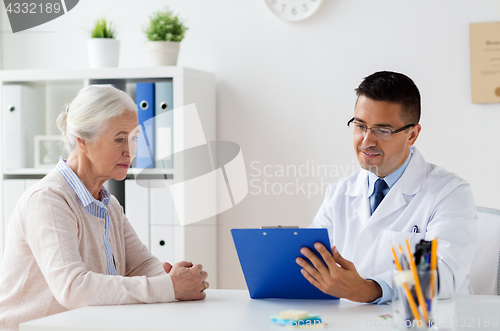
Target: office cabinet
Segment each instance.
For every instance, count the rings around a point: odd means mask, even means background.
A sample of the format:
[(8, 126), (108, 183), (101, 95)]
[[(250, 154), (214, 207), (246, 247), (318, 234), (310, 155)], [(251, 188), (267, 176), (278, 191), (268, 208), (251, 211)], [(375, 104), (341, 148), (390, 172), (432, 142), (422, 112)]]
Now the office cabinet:
[[(173, 97), (173, 109), (195, 104), (206, 141), (216, 141), (215, 96), (215, 74), (183, 67), (159, 67), (157, 68), (115, 68), (93, 69), (7, 70), (0, 71), (0, 94), (2, 109), (2, 121), (7, 119), (6, 114), (9, 110), (9, 97), (2, 91), (9, 90), (29, 91), (33, 96), (29, 103), (23, 104), (23, 118), (29, 121), (19, 123), (23, 129), (30, 128), (35, 120), (41, 135), (54, 137), (59, 134), (56, 124), (56, 119), (58, 115), (82, 87), (91, 84), (111, 84), (125, 91), (135, 100), (135, 84), (146, 82), (162, 83), (162, 86), (171, 86)], [(216, 287), (217, 280), (216, 249), (216, 216), (183, 227), (178, 216), (184, 214), (184, 210), (176, 210), (168, 187), (174, 179), (177, 183), (183, 181), (186, 166), (183, 156), (174, 157), (170, 162), (157, 162), (164, 165), (160, 168), (142, 169), (130, 168), (126, 180), (114, 183), (110, 181), (106, 185), (124, 207), (125, 213), (140, 238), (157, 257), (172, 264), (182, 260), (186, 260), (202, 264), (209, 273), (211, 286)], [(3, 253), (4, 236), (13, 207), (26, 187), (46, 175), (54, 166), (35, 168), (35, 162), (25, 162), (32, 159), (36, 139), (29, 137), (23, 141), (21, 156), (11, 154), (5, 133), (5, 124), (0, 129), (4, 131), (0, 136), (0, 168), (2, 176), (0, 176), (0, 196), (2, 223), (0, 227), (0, 257)], [(167, 131), (178, 151), (188, 145), (191, 138), (185, 127), (185, 119), (178, 117), (171, 120), (173, 132)], [(163, 152), (172, 150), (172, 146), (165, 146), (159, 150)], [(181, 204), (182, 208), (195, 208), (195, 206), (188, 206)], [(22, 162), (15, 163), (12, 159), (19, 158)]]
[(169, 225), (151, 225), (151, 232), (150, 249), (151, 253), (157, 257), (162, 261), (165, 261), (173, 264), (172, 261), (175, 261), (175, 244), (174, 231), (173, 226)]
[(148, 188), (137, 184), (136, 180), (125, 180), (125, 202), (126, 210), (125, 212), (130, 223), (143, 243), (149, 248), (150, 235), (150, 214), (149, 201), (150, 197)]

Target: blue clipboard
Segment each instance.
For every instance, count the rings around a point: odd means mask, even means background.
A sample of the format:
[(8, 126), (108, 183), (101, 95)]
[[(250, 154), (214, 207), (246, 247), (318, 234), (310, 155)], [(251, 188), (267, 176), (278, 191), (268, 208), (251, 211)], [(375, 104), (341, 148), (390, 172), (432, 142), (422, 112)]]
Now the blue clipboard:
[(297, 257), (305, 258), (300, 252), (301, 247), (307, 247), (317, 253), (313, 246), (318, 241), (326, 247), (330, 247), (327, 229), (271, 228), (273, 229), (232, 229), (231, 231), (240, 262), (250, 294), (251, 299), (270, 298), (297, 299), (325, 299), (336, 300), (337, 298), (322, 292), (311, 284), (300, 272), (301, 268), (295, 261)]

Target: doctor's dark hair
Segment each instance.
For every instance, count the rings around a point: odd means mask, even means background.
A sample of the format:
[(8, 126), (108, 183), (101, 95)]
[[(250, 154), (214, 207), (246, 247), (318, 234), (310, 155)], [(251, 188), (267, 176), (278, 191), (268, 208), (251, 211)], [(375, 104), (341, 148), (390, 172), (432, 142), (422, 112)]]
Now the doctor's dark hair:
[(90, 85), (81, 89), (78, 94), (74, 99), (62, 112), (57, 119), (57, 125), (62, 134), (62, 137), (68, 152), (72, 151), (76, 144), (76, 138), (87, 140), (92, 142), (97, 140), (105, 128), (108, 123), (125, 112), (128, 111), (137, 113), (137, 107), (135, 103), (128, 94), (110, 85)]
[(377, 101), (382, 101), (402, 105), (400, 118), (406, 125), (419, 123), (421, 112), (421, 100), (419, 90), (413, 81), (408, 77), (400, 73), (384, 71), (380, 71), (373, 74), (365, 78), (355, 90), (358, 98), (361, 96)]

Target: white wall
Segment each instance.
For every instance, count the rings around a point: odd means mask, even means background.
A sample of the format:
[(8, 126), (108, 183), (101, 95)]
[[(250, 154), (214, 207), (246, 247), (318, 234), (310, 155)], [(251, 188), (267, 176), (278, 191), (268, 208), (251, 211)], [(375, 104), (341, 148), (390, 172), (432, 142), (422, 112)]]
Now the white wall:
[[(480, 105), (470, 103), (469, 23), (500, 20), (500, 2), (496, 0), (429, 0), (411, 1), (389, 0), (327, 0), (317, 15), (303, 22), (289, 23), (280, 20), (268, 10), (263, 0), (195, 0), (105, 0), (85, 0), (63, 17), (25, 33), (3, 34), (3, 69), (40, 68), (79, 68), (87, 66), (85, 28), (90, 28), (92, 21), (102, 14), (116, 22), (120, 28), (119, 38), (122, 42), (120, 67), (141, 67), (150, 65), (142, 30), (150, 13), (166, 4), (184, 17), (190, 29), (182, 43), (179, 65), (215, 72), (217, 76), (217, 91), (218, 139), (234, 141), (241, 145), (249, 174), (253, 184), (246, 199), (236, 207), (219, 216), (219, 285), (224, 288), (244, 288), (244, 282), (230, 234), (230, 228), (280, 224), (307, 226), (322, 202), (322, 192), (308, 196), (300, 185), (330, 183), (339, 178), (342, 171), (349, 173), (357, 166), (346, 124), (352, 115), (355, 98), (353, 90), (365, 76), (380, 70), (400, 71), (412, 77), (420, 88), (423, 100), (422, 132), (417, 145), (428, 160), (457, 173), (471, 183), (478, 205), (500, 208), (498, 135), (500, 119), (500, 104)], [(275, 172), (281, 166), (301, 167), (302, 174), (268, 178), (257, 172), (267, 166)], [(275, 192), (288, 182), (288, 191), (299, 189), (292, 194), (256, 194), (265, 179), (274, 185)], [(339, 175), (319, 176), (310, 173), (320, 165), (327, 165), (330, 173), (338, 169)], [(3, 30), (9, 29), (4, 13)], [(308, 163), (309, 177), (305, 172)]]

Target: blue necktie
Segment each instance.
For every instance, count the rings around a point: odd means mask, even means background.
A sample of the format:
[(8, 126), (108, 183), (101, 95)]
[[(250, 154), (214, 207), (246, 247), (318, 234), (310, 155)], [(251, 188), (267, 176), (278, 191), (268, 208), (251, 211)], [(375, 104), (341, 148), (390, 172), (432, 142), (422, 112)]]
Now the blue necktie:
[(384, 197), (383, 191), (389, 188), (387, 184), (384, 180), (379, 178), (375, 183), (374, 186), (374, 206), (373, 213), (377, 208), (379, 204), (380, 204)]

